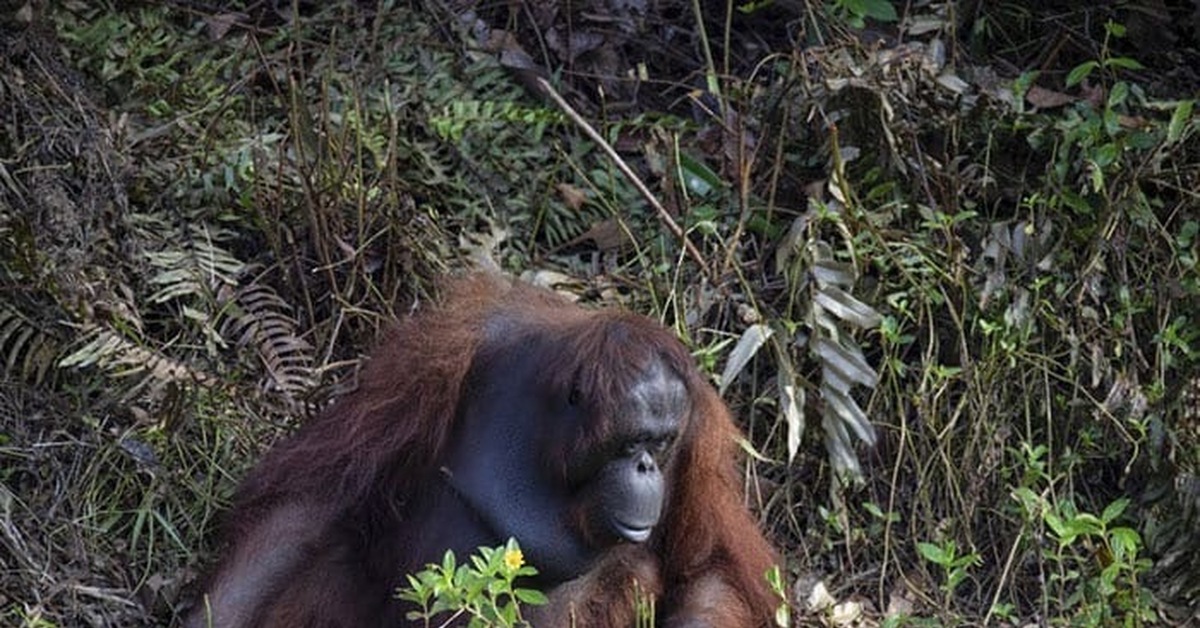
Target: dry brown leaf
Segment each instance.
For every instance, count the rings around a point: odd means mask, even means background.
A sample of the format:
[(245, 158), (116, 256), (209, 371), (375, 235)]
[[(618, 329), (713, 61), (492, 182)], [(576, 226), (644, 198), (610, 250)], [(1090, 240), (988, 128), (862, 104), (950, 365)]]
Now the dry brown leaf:
[(581, 209), (588, 199), (586, 193), (578, 187), (568, 183), (558, 183), (555, 187), (564, 204), (572, 210), (577, 211)]
[(1044, 88), (1037, 86), (1031, 86), (1026, 93), (1025, 98), (1031, 104), (1040, 109), (1050, 109), (1060, 107), (1075, 102), (1076, 98), (1067, 94)]
[(222, 39), (234, 25), (243, 20), (247, 16), (239, 13), (224, 13), (206, 17), (204, 20), (208, 34), (211, 40), (217, 41)]
[(576, 240), (591, 240), (600, 251), (616, 250), (627, 243), (627, 234), (617, 219), (610, 218), (594, 224)]

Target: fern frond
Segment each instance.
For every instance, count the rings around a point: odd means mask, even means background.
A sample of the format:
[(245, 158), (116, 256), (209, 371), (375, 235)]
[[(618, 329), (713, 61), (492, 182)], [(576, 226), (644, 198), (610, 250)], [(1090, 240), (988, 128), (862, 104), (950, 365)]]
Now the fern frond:
[(235, 295), (233, 307), (228, 310), (228, 318), (223, 330), (223, 335), (236, 341), (238, 347), (253, 348), (260, 360), (265, 372), (263, 386), (265, 390), (278, 392), (291, 404), (298, 406), (302, 397), (315, 386), (314, 367), (314, 350), (311, 344), (298, 334), (299, 324), (292, 314), (292, 308), (268, 285), (255, 284), (239, 290)]
[(144, 378), (138, 385), (149, 384), (156, 388), (168, 383), (185, 383), (211, 385), (216, 379), (184, 362), (155, 350), (143, 347), (112, 329), (99, 325), (84, 327), (82, 346), (58, 362), (59, 368), (74, 368), (81, 369), (92, 367), (101, 369), (114, 377), (129, 377), (140, 374)]
[(159, 271), (148, 280), (159, 289), (149, 298), (153, 303), (162, 303), (188, 296), (210, 297), (219, 285), (234, 286), (245, 269), (245, 264), (228, 252), (218, 246), (204, 233), (177, 249), (145, 253), (148, 261)]
[(42, 383), (60, 350), (59, 339), (46, 331), (18, 310), (0, 306), (0, 368), (0, 373), (12, 378), (24, 380), (36, 385)]

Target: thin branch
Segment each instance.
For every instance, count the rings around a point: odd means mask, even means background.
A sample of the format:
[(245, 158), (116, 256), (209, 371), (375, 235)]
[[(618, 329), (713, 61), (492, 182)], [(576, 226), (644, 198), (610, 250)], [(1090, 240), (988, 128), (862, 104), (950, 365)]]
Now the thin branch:
[(703, 275), (715, 284), (714, 278), (701, 253), (687, 237), (684, 231), (649, 189), (603, 137), (600, 133), (576, 112), (545, 78), (536, 77), (535, 81), (538, 88), (558, 106), (588, 137), (592, 139), (630, 181), (642, 196), (655, 210), (661, 222), (679, 239), (689, 256), (698, 264)]

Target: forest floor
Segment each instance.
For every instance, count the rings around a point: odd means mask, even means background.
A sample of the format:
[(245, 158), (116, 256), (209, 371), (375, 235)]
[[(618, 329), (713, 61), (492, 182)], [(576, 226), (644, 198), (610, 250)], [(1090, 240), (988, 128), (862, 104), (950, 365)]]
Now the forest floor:
[(1200, 125), (1192, 108), (1200, 89), (1200, 11), (1194, 3), (1153, 0), (1120, 3), (836, 0), (753, 2), (271, 2), (53, 3), (29, 0), (0, 8), (0, 626), (171, 626), (191, 602), (237, 480), (267, 447), (352, 385), (357, 366), (387, 323), (432, 297), (445, 273), (490, 266), (598, 305), (620, 305), (658, 318), (677, 330), (729, 403), (746, 435), (749, 504), (783, 556), (794, 625), (1193, 625), (1200, 617)]

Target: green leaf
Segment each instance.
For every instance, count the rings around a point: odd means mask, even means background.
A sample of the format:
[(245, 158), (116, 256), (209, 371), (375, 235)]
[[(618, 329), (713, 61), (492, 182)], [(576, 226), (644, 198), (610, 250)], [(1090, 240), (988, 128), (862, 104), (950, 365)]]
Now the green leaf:
[(892, 3), (887, 0), (862, 0), (863, 13), (861, 14), (881, 22), (893, 22), (898, 20), (898, 16)]
[(533, 576), (539, 573), (537, 569), (531, 565), (526, 564), (521, 567), (516, 571), (515, 575), (519, 577), (520, 576)]
[(516, 604), (508, 604), (500, 611), (504, 622), (503, 626), (517, 626), (517, 613), (518, 609)]
[(942, 547), (931, 543), (923, 542), (918, 542), (918, 549), (921, 555), (927, 560), (936, 564), (945, 566), (949, 564), (953, 558), (952, 553), (948, 554)]
[(1072, 525), (1083, 532), (1092, 533), (1098, 532), (1102, 530), (1104, 525), (1098, 517), (1089, 513), (1081, 513), (1072, 518)]
[(755, 1), (746, 2), (737, 6), (738, 11), (744, 14), (751, 14), (760, 9), (774, 4), (774, 0), (753, 0)]
[(693, 157), (686, 153), (680, 153), (679, 164), (684, 184), (687, 190), (693, 194), (702, 197), (706, 196), (715, 189), (723, 188), (723, 183), (718, 175), (702, 161)]
[(540, 606), (548, 603), (548, 598), (541, 591), (530, 589), (518, 588), (513, 591), (514, 596), (523, 604), (535, 605)]
[(1044, 520), (1058, 539), (1065, 544), (1070, 543), (1065, 538), (1070, 533), (1064, 521), (1056, 514), (1048, 511), (1044, 516)]
[(1105, 68), (1114, 67), (1132, 70), (1137, 70), (1144, 69), (1144, 66), (1139, 62), (1134, 59), (1127, 57), (1116, 57), (1105, 60), (1104, 64)]
[(1092, 159), (1100, 169), (1105, 169), (1116, 161), (1119, 154), (1120, 148), (1114, 143), (1107, 143), (1096, 148), (1092, 155)]
[(1066, 79), (1066, 83), (1067, 87), (1076, 85), (1089, 76), (1099, 65), (1097, 61), (1088, 61), (1077, 66), (1069, 73)]
[(960, 556), (951, 562), (951, 567), (958, 569), (964, 567), (977, 565), (981, 563), (981, 557), (976, 553), (971, 553), (966, 555)]
[(1032, 517), (1041, 511), (1041, 498), (1028, 487), (1019, 487), (1013, 490), (1012, 495), (1015, 499), (1021, 503), (1026, 517)]
[(1183, 224), (1177, 237), (1177, 243), (1180, 248), (1189, 248), (1197, 235), (1200, 235), (1200, 221), (1192, 220), (1186, 220)]
[(1195, 101), (1190, 99), (1181, 101), (1177, 104), (1173, 112), (1168, 128), (1167, 139), (1169, 143), (1174, 143), (1180, 140), (1183, 133), (1185, 125), (1191, 121)]
[(1104, 189), (1105, 184), (1104, 169), (1098, 165), (1096, 165), (1090, 169), (1090, 178), (1092, 186), (1092, 191), (1099, 193)]
[(1025, 96), (1030, 88), (1041, 74), (1037, 71), (1029, 71), (1021, 74), (1014, 80), (1011, 87), (1015, 101), (1020, 105), (1023, 106)]
[(1127, 561), (1129, 557), (1136, 556), (1141, 544), (1141, 539), (1139, 534), (1133, 529), (1126, 527), (1116, 527), (1109, 531), (1109, 545), (1115, 558), (1119, 561)]
[(1061, 190), (1061, 199), (1067, 206), (1076, 212), (1083, 215), (1089, 215), (1093, 213), (1093, 209), (1089, 202), (1083, 197), (1069, 190)]
[(1107, 107), (1111, 109), (1123, 105), (1127, 99), (1130, 91), (1129, 84), (1124, 81), (1119, 81), (1112, 87), (1107, 100)]
[(1104, 524), (1108, 524), (1124, 513), (1130, 501), (1128, 498), (1121, 498), (1116, 500), (1106, 507), (1100, 518)]

